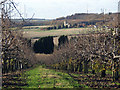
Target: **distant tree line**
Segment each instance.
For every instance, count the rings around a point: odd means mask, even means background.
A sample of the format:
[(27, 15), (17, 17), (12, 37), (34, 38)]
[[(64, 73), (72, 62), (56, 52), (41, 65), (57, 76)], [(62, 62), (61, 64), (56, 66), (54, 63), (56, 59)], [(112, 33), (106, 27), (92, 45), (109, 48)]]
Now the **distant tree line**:
[(59, 29), (72, 28), (83, 28), (88, 26), (89, 25), (96, 25), (96, 22), (98, 21), (94, 21), (90, 22), (84, 22), (78, 23), (70, 24), (70, 27), (66, 26), (65, 27), (63, 23), (63, 25), (58, 25), (51, 27), (47, 27), (46, 29), (48, 30)]
[(62, 25), (55, 26), (46, 28), (47, 30), (60, 29), (72, 28), (76, 28), (85, 27), (85, 25), (83, 24), (79, 24), (79, 25), (75, 23), (76, 24), (71, 25), (70, 27)]

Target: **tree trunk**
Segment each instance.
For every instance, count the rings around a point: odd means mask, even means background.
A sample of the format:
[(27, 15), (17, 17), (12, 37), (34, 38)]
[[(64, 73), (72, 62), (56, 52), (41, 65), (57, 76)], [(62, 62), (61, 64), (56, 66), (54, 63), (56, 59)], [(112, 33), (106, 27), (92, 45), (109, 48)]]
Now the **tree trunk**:
[(14, 70), (14, 66), (13, 62), (11, 66), (12, 68), (12, 73)]
[(70, 69), (70, 65), (68, 63), (67, 68), (68, 71)]
[(15, 59), (15, 72), (17, 69), (17, 61)]
[(19, 62), (19, 69), (21, 72), (21, 62)]
[(16, 70), (20, 69), (19, 68), (19, 61), (16, 60)]
[(9, 69), (10, 70), (11, 70), (10, 59), (9, 62), (9, 67), (8, 65)]
[(74, 72), (74, 65), (72, 63), (70, 67), (72, 72)]
[(114, 77), (115, 69), (114, 61), (112, 61), (112, 72), (113, 82), (115, 77), (115, 75)]
[(78, 70), (78, 65), (76, 64), (74, 64), (74, 72), (77, 72)]
[(86, 59), (84, 62), (84, 73), (88, 73), (88, 63)]
[(92, 74), (95, 74), (94, 66), (94, 62), (91, 62), (91, 64)]
[(119, 80), (119, 70), (118, 72), (119, 68), (119, 66), (116, 62), (115, 73), (115, 79), (116, 81)]
[(5, 73), (5, 61), (3, 65), (2, 64), (3, 68), (2, 69), (2, 73)]
[(4, 73), (8, 73), (7, 66), (7, 62), (5, 60), (4, 62)]
[(102, 70), (101, 73), (101, 77), (105, 77), (106, 74), (106, 70)]
[(106, 75), (106, 63), (104, 68), (105, 69), (101, 71), (101, 77), (105, 77)]
[(92, 69), (92, 74), (95, 74), (95, 70)]
[(20, 65), (20, 72), (22, 70), (21, 66), (21, 62)]
[(82, 72), (83, 68), (82, 62), (80, 62), (79, 67), (79, 72)]
[(113, 67), (112, 68), (113, 72), (112, 70), (113, 81), (115, 81), (119, 80), (119, 66), (117, 62), (115, 63), (113, 60)]

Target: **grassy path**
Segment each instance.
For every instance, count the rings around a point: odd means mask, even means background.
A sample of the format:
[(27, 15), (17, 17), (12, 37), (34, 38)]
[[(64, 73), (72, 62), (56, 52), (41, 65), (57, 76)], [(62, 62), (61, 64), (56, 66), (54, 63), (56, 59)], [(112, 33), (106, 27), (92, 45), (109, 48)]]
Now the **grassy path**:
[(26, 71), (23, 75), (24, 78), (26, 78), (26, 82), (28, 85), (21, 88), (71, 88), (80, 87), (80, 83), (79, 85), (77, 80), (76, 82), (71, 76), (66, 73), (58, 72), (54, 70), (44, 68), (41, 66), (38, 67), (29, 71)]

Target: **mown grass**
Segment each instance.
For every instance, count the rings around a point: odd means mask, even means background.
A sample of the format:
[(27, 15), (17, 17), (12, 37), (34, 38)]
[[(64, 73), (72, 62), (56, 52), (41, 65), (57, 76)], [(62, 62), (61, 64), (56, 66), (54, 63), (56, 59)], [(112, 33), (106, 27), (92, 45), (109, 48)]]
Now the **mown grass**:
[(27, 77), (26, 82), (28, 85), (23, 87), (24, 88), (77, 88), (81, 87), (79, 83), (78, 85), (78, 81), (75, 81), (69, 74), (60, 72), (53, 70), (44, 68), (41, 66), (38, 67), (29, 71), (26, 71), (23, 75), (23, 77)]

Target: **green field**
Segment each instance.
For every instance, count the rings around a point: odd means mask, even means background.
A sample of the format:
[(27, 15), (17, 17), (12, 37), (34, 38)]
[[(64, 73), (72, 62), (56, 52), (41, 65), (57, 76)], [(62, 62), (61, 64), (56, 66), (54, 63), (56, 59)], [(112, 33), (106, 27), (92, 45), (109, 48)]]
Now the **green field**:
[(36, 30), (35, 25), (33, 29), (33, 26), (31, 29), (30, 27), (26, 29), (26, 28), (23, 29), (24, 37), (31, 38), (38, 37), (53, 36), (69, 35), (82, 34), (96, 33), (101, 32), (101, 33), (107, 31), (109, 30), (98, 29), (90, 28), (70, 28), (62, 29), (48, 30), (43, 30), (45, 29), (41, 30), (43, 27), (42, 26), (40, 27), (36, 26), (37, 28)]

